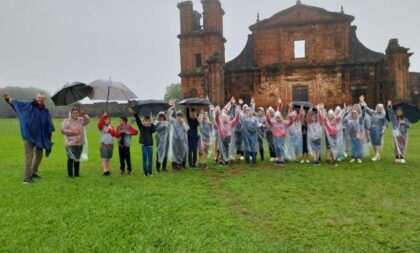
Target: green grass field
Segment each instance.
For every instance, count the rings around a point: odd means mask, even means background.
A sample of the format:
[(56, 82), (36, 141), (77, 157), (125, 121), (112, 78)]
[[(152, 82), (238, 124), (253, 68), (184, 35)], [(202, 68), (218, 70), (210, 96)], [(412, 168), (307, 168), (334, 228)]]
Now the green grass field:
[[(88, 127), (90, 161), (81, 165), (81, 179), (69, 179), (66, 174), (66, 158), (63, 145), (63, 137), (59, 131), (54, 135), (55, 146), (51, 157), (44, 160), (40, 169), (41, 180), (35, 184), (23, 185), (23, 144), (21, 140), (17, 120), (2, 120), (0, 122), (0, 252), (420, 252), (420, 130), (418, 126), (410, 131), (409, 153), (407, 157), (408, 165), (394, 166), (391, 140), (388, 132), (383, 160), (377, 164), (367, 160), (362, 165), (343, 163), (337, 168), (329, 166), (314, 167), (310, 165), (290, 164), (284, 168), (274, 167), (268, 161), (254, 166), (236, 164), (224, 169), (212, 164), (212, 168), (209, 172), (190, 171), (157, 175), (148, 178), (142, 177), (140, 148), (136, 141), (132, 148), (134, 177), (121, 177), (118, 173), (118, 157), (114, 151), (113, 174), (110, 178), (102, 176), (98, 151), (98, 133), (94, 122)], [(55, 125), (58, 130), (61, 121), (56, 120)]]

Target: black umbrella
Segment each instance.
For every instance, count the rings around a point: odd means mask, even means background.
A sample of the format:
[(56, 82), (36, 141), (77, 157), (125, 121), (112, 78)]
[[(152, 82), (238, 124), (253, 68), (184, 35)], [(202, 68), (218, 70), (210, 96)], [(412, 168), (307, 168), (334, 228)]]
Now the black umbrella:
[(51, 97), (53, 101), (56, 106), (66, 106), (81, 100), (93, 94), (93, 88), (86, 85), (86, 84), (78, 82), (73, 82), (73, 83), (65, 85), (62, 89), (58, 91)]
[[(400, 109), (403, 111), (404, 117), (406, 117), (410, 122), (411, 123), (417, 123), (420, 119), (420, 111), (417, 107), (416, 105), (405, 103), (399, 103), (392, 106), (394, 111)], [(387, 118), (389, 121), (389, 113), (388, 111)]]
[(179, 102), (179, 105), (188, 106), (207, 106), (211, 105), (210, 101), (206, 99), (194, 98), (187, 98), (189, 99), (185, 99)]
[(316, 106), (313, 104), (309, 102), (305, 101), (293, 101), (292, 104), (293, 104), (293, 108), (298, 109), (300, 109), (303, 105), (304, 110), (308, 110), (312, 108), (314, 110), (316, 110)]
[(160, 112), (165, 111), (169, 109), (169, 104), (164, 101), (160, 100), (146, 100), (142, 101), (137, 101), (133, 109), (139, 116), (145, 116), (156, 115)]

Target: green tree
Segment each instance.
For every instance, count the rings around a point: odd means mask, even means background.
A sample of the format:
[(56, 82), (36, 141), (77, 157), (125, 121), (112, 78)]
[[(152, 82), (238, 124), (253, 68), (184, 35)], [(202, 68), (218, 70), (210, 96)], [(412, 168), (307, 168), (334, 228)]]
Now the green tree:
[(168, 102), (170, 98), (175, 98), (178, 103), (181, 97), (181, 84), (179, 83), (174, 83), (166, 87), (164, 98), (164, 101)]

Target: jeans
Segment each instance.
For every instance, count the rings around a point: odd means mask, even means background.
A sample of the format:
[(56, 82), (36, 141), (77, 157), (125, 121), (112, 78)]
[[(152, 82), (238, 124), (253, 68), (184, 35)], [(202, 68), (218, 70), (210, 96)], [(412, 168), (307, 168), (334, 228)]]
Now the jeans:
[(291, 145), (293, 145), (293, 148), (294, 154), (290, 154), (293, 155), (296, 157), (296, 158), (302, 155), (302, 143), (303, 145), (302, 135), (293, 135), (289, 138), (291, 138)]
[(254, 163), (255, 165), (256, 161), (256, 156), (257, 152), (255, 152), (245, 151), (245, 160), (248, 164), (250, 161), (250, 156), (252, 159), (252, 163)]
[(352, 156), (353, 159), (361, 159), (362, 157), (362, 153), (363, 141), (354, 137), (352, 138), (351, 138)]
[(143, 158), (143, 170), (145, 175), (151, 175), (152, 173), (153, 152), (153, 147), (151, 146), (144, 146), (144, 144), (142, 148)]
[(273, 137), (273, 141), (274, 143), (276, 156), (277, 158), (281, 157), (283, 158), (285, 157), (284, 148), (285, 139), (281, 137)]

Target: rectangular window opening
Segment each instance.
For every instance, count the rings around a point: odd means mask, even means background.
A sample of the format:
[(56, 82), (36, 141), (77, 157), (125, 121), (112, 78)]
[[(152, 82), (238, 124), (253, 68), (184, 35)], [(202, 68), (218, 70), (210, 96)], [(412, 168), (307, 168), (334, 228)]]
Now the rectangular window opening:
[(296, 40), (298, 41), (294, 41), (294, 54), (295, 58), (305, 58), (306, 56), (305, 40)]
[(202, 65), (202, 58), (201, 54), (197, 54), (195, 55), (196, 67), (201, 67)]

